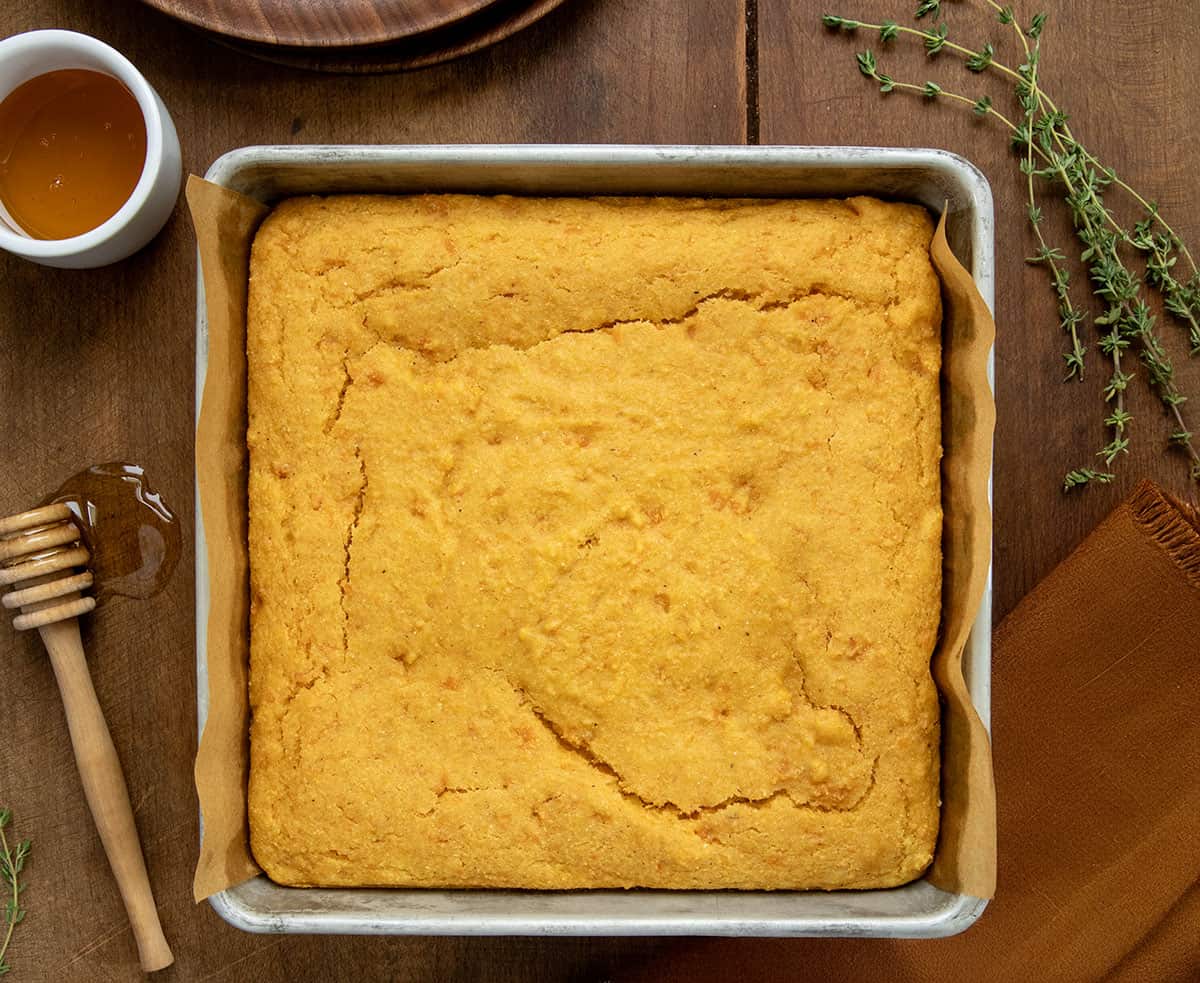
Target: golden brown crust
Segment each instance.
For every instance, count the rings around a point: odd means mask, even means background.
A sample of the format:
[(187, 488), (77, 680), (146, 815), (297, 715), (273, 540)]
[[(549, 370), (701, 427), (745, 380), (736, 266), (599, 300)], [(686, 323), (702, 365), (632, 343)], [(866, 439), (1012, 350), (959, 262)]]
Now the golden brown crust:
[(277, 207), (254, 240), (248, 325), (253, 724), (250, 808), (253, 852), (272, 878), (285, 884), (570, 887), (837, 888), (891, 886), (917, 877), (931, 858), (938, 825), (938, 711), (928, 665), (940, 609), (940, 303), (924, 210), (862, 198), (838, 201), (555, 200), (427, 196), (294, 199)]

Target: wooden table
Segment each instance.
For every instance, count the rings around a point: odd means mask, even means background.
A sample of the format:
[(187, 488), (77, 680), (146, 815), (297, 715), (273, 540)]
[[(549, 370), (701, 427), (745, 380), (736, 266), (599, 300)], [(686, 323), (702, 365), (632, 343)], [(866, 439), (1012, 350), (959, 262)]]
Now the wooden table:
[[(1065, 468), (1087, 461), (1103, 441), (1099, 359), (1082, 386), (1061, 384), (1062, 338), (1045, 280), (1021, 261), (1032, 249), (1024, 218), (1024, 188), (1003, 133), (953, 106), (897, 95), (884, 99), (854, 70), (853, 55), (862, 42), (829, 36), (817, 23), (824, 9), (909, 21), (911, 0), (573, 0), (528, 32), (467, 60), (411, 75), (323, 78), (252, 61), (129, 0), (11, 0), (0, 7), (0, 36), (51, 25), (95, 34), (127, 54), (157, 87), (177, 121), (187, 169), (200, 173), (226, 149), (253, 143), (600, 142), (918, 145), (949, 148), (977, 162), (993, 184), (998, 220), (995, 614), (998, 621), (1144, 475), (1179, 494), (1195, 494), (1180, 458), (1161, 453), (1166, 427), (1143, 383), (1134, 389), (1135, 443), (1116, 483), (1067, 497), (1059, 490)], [(382, 939), (252, 937), (230, 928), (189, 892), (199, 833), (191, 772), (196, 736), (191, 542), (167, 591), (146, 602), (115, 600), (97, 612), (86, 631), (97, 687), (125, 766), (153, 881), (178, 961), (163, 980), (414, 979), (602, 979), (681, 942), (668, 940)], [(192, 463), (195, 256), (189, 219), (181, 206), (158, 241), (125, 263), (91, 272), (59, 272), (0, 255), (1, 514), (23, 509), (90, 463), (125, 459), (143, 464), (189, 530), (193, 519)], [(0, 802), (15, 809), (18, 832), (34, 837), (27, 921), (19, 928), (11, 958), (18, 979), (123, 980), (137, 977), (133, 942), (82, 797), (49, 667), (37, 638), (0, 630)], [(1135, 14), (1117, 0), (1045, 0), (1051, 11), (1044, 78), (1073, 110), (1076, 130), (1136, 186), (1151, 189), (1184, 236), (1200, 242), (1200, 200), (1194, 192), (1200, 145), (1193, 90), (1200, 7), (1189, 0), (1143, 0)], [(986, 85), (950, 61), (927, 67), (920, 49), (902, 43), (888, 60), (898, 77), (951, 79), (973, 94)], [(948, 16), (966, 37), (1002, 36), (987, 14), (955, 3)], [(1167, 325), (1185, 390), (1200, 397), (1200, 361), (1186, 362), (1181, 332)], [(1067, 220), (1054, 207), (1050, 225), (1060, 234)], [(1007, 36), (1000, 52), (1015, 59)]]

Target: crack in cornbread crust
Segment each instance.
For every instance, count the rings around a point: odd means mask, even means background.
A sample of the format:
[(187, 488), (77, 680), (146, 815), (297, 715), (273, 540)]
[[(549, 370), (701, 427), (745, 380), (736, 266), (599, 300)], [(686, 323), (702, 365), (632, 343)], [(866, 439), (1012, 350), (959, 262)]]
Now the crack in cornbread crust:
[(927, 668), (939, 610), (938, 287), (928, 261), (929, 219), (920, 209), (872, 202), (541, 201), (450, 197), (306, 199), (283, 203), (255, 239), (249, 316), (252, 604), (252, 843), (257, 858), (277, 881), (302, 884), (737, 887), (868, 887), (906, 882), (927, 865), (937, 830), (937, 700)]
[[(587, 745), (574, 743), (534, 704), (523, 690), (508, 679), (501, 670), (484, 666), (487, 671), (496, 672), (514, 689), (522, 706), (528, 707), (538, 721), (552, 733), (561, 746), (579, 755), (589, 764), (613, 781), (622, 795), (646, 808), (673, 813), (682, 818), (693, 818), (703, 814), (716, 813), (735, 805), (763, 805), (784, 796), (796, 807), (830, 811), (852, 810), (874, 789), (877, 758), (872, 762), (869, 780), (860, 797), (855, 801), (838, 809), (810, 802), (798, 802), (784, 789), (776, 789), (758, 798), (741, 795), (732, 795), (712, 804), (697, 805), (688, 812), (669, 801), (659, 803), (647, 799), (626, 787), (621, 777), (611, 765), (594, 754)], [(857, 737), (859, 733), (857, 725), (841, 708), (825, 707), (842, 713), (849, 721)]]

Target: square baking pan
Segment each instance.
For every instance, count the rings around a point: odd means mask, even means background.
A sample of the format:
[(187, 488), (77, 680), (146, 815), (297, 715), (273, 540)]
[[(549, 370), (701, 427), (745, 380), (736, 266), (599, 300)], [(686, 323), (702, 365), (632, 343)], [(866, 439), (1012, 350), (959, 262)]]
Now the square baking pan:
[[(300, 194), (457, 192), (551, 195), (649, 194), (724, 197), (806, 197), (866, 194), (921, 203), (937, 214), (947, 208), (947, 238), (990, 308), (994, 305), (993, 200), (985, 176), (965, 159), (941, 150), (852, 147), (547, 146), (260, 146), (232, 150), (212, 164), (206, 179), (266, 202)], [(212, 907), (228, 922), (246, 931), (284, 933), (511, 935), (686, 935), (934, 938), (957, 934), (971, 925), (986, 907), (986, 900), (940, 890), (924, 879), (894, 889), (834, 892), (609, 890), (551, 891), (287, 888), (260, 876), (211, 896)], [(985, 727), (990, 728), (991, 574), (963, 656), (964, 677)], [(196, 601), (198, 718), (202, 732), (207, 714), (206, 632), (209, 610), (207, 559), (202, 515), (196, 498)], [(202, 281), (197, 300), (197, 416), (206, 371), (207, 325)]]

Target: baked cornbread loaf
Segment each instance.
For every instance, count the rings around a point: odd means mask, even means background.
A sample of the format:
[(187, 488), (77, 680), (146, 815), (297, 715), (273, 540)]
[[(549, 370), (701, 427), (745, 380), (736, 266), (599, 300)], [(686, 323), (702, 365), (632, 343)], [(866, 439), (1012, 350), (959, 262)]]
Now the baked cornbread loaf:
[(940, 613), (940, 298), (928, 252), (932, 223), (921, 208), (863, 198), (840, 201), (596, 200), (421, 196), (306, 198), (279, 204), (254, 240), (248, 313), (252, 706), (250, 814), (253, 853), (273, 880), (292, 885), (746, 888), (857, 888), (895, 885), (916, 878), (930, 861), (938, 827), (938, 700), (928, 667)]

